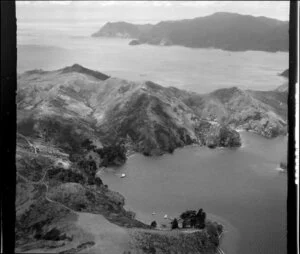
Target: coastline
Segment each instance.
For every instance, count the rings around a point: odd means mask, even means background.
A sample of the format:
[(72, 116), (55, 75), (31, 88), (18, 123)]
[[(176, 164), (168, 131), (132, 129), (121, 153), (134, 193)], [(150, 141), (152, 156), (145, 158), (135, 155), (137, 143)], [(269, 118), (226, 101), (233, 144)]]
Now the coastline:
[(238, 251), (240, 235), (239, 230), (232, 225), (229, 221), (217, 215), (209, 213), (207, 218), (213, 221), (216, 221), (222, 225), (223, 225), (223, 231), (221, 235), (219, 247), (224, 252), (227, 254), (239, 254)]
[[(233, 225), (223, 218), (214, 214), (209, 213), (207, 216), (207, 221), (215, 222), (222, 225), (223, 229), (219, 237), (220, 242), (217, 248), (217, 253), (224, 253), (237, 254), (237, 248), (238, 240), (239, 236), (238, 231)], [(135, 219), (147, 225), (154, 221), (158, 222), (157, 228), (153, 229), (153, 233), (164, 232), (166, 233), (175, 231), (169, 228), (170, 223), (174, 218), (179, 217), (177, 213), (175, 217), (175, 213), (170, 216), (168, 214), (168, 218), (164, 218), (165, 212), (161, 211), (155, 211), (155, 214), (151, 213), (142, 212), (133, 208), (125, 204), (124, 207), (127, 211), (134, 211), (135, 215)], [(180, 228), (182, 229), (176, 230), (179, 233), (188, 234), (192, 234), (201, 230), (189, 228), (185, 229)], [(230, 232), (230, 234), (226, 233)]]

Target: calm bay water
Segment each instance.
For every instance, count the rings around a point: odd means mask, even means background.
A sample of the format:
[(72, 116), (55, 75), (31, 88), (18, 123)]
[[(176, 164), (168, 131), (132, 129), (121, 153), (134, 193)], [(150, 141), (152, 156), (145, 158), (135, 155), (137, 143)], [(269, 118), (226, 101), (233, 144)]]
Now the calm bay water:
[[(130, 157), (126, 164), (119, 169), (109, 169), (102, 173), (103, 182), (109, 185), (110, 189), (120, 192), (125, 197), (127, 209), (137, 212), (137, 217), (149, 223), (154, 220), (167, 223), (163, 218), (164, 214), (171, 216), (178, 216), (182, 212), (188, 209), (197, 209), (202, 208), (208, 213), (210, 218), (225, 224), (225, 232), (221, 248), (227, 253), (236, 254), (282, 254), (286, 253), (286, 215), (287, 179), (285, 174), (277, 170), (279, 163), (286, 155), (287, 139), (284, 137), (268, 140), (255, 134), (242, 132), (243, 147), (238, 149), (218, 149), (212, 150), (205, 147), (187, 147), (175, 150), (174, 154), (153, 158), (136, 155)], [(126, 178), (119, 178), (121, 173), (126, 173)], [(157, 215), (152, 215), (153, 211)]]
[(77, 63), (89, 68), (114, 76), (131, 80), (150, 80), (165, 86), (173, 86), (202, 93), (209, 92), (219, 88), (236, 86), (242, 88), (262, 90), (273, 89), (287, 81), (278, 75), (288, 67), (288, 54), (283, 52), (271, 53), (254, 51), (242, 52), (230, 52), (213, 49), (193, 49), (177, 46), (168, 47), (147, 45), (129, 46), (129, 39), (92, 38), (90, 34), (100, 28), (94, 24), (90, 27), (80, 26), (65, 26), (54, 24), (46, 26), (32, 25), (25, 26), (21, 24), (18, 27), (18, 73), (34, 69), (54, 70)]

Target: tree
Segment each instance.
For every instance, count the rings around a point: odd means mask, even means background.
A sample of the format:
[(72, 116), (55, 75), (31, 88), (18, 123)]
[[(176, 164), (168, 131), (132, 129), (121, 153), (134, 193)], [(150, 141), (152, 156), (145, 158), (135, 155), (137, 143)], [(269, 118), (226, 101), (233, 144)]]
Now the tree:
[(195, 225), (196, 227), (201, 229), (205, 227), (205, 225), (206, 213), (202, 210), (204, 209), (199, 209), (198, 213), (196, 215), (196, 223)]
[(103, 183), (101, 179), (102, 178), (96, 177), (95, 179), (95, 183), (98, 187), (99, 186), (103, 185)]
[(178, 222), (176, 218), (171, 222), (171, 229), (177, 229), (178, 227)]
[(126, 149), (124, 145), (113, 145), (111, 146), (107, 146), (95, 150), (99, 155), (101, 159), (100, 167), (104, 166), (105, 167), (109, 166), (118, 165), (116, 166), (123, 164), (126, 160)]
[(88, 160), (82, 159), (84, 160), (79, 161), (78, 166), (83, 169), (84, 173), (88, 176), (95, 177), (95, 174), (97, 170), (97, 168), (96, 164), (94, 160)]
[(205, 225), (206, 213), (202, 210), (204, 209), (199, 209), (198, 213), (194, 210), (189, 210), (181, 214), (180, 217), (183, 221), (184, 222), (183, 225), (186, 228), (189, 223), (191, 227), (201, 228), (201, 229), (205, 227)]
[(191, 227), (195, 227), (197, 222), (196, 217), (192, 217), (190, 220), (190, 225)]
[(152, 221), (150, 226), (152, 227), (150, 228), (156, 228), (157, 226), (157, 225), (156, 221)]
[(93, 177), (89, 176), (88, 179), (88, 185), (94, 185), (95, 183), (95, 179)]
[(180, 218), (184, 220), (185, 219), (191, 219), (191, 218), (196, 216), (196, 211), (194, 210), (189, 210), (185, 212), (180, 215)]
[(199, 209), (197, 214), (196, 215), (197, 217), (201, 217), (202, 213), (203, 213), (203, 209)]
[(182, 228), (186, 228), (188, 223), (186, 219), (184, 220), (183, 220), (182, 224)]
[(96, 148), (93, 144), (93, 142), (91, 140), (87, 139), (85, 139), (82, 143), (81, 141), (81, 146), (87, 150), (92, 150)]

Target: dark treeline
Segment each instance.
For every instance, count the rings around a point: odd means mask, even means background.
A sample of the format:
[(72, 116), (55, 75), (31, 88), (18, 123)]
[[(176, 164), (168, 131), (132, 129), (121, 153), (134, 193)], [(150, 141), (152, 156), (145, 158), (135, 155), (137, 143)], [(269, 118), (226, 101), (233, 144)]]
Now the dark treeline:
[(182, 227), (185, 228), (189, 227), (203, 229), (205, 226), (206, 217), (206, 213), (202, 210), (204, 209), (199, 209), (198, 213), (194, 210), (189, 210), (185, 212), (180, 215), (180, 219), (182, 219)]
[(112, 146), (108, 146), (101, 148), (96, 149), (95, 152), (97, 152), (101, 159), (100, 167), (101, 166), (105, 166), (103, 167), (112, 166), (118, 166), (123, 164), (126, 160), (127, 159), (126, 154), (126, 149), (124, 145), (110, 145)]

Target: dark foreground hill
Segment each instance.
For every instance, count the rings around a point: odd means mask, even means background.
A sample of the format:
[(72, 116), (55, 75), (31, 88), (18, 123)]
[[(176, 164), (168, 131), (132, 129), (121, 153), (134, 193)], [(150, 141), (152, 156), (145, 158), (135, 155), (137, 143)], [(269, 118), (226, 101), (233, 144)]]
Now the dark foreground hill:
[(256, 17), (248, 15), (244, 15), (233, 13), (219, 12), (212, 15), (191, 19), (168, 21), (163, 21), (153, 25), (148, 24), (142, 25), (132, 24), (124, 22), (107, 23), (97, 32), (91, 35), (94, 37), (98, 37), (102, 36), (131, 38), (136, 39), (129, 44), (132, 45), (138, 45), (144, 43), (156, 45), (179, 45), (194, 48), (215, 48), (232, 51), (239, 51), (254, 50), (274, 52), (279, 51), (288, 51), (288, 40), (289, 36), (288, 32), (289, 26), (289, 22), (263, 17)]
[[(18, 133), (17, 138), (16, 164), (17, 170), (16, 202), (15, 247), (15, 253), (58, 253), (62, 254), (81, 253), (105, 253), (109, 254), (122, 253), (149, 253), (148, 249), (156, 253), (168, 253), (176, 249), (178, 254), (187, 252), (201, 254), (206, 253), (211, 254), (216, 253), (219, 243), (218, 235), (222, 229), (218, 224), (207, 221), (203, 230), (194, 230), (190, 232), (163, 230), (157, 230), (135, 219), (135, 214), (124, 209), (125, 200), (121, 194), (110, 190), (108, 186), (104, 184), (97, 174), (97, 166), (92, 147), (83, 142), (77, 150), (65, 148), (54, 145), (52, 141), (30, 136), (25, 136)], [(71, 140), (65, 139), (65, 146), (71, 146), (75, 144)], [(73, 140), (79, 140), (78, 136), (74, 135)]]

